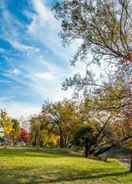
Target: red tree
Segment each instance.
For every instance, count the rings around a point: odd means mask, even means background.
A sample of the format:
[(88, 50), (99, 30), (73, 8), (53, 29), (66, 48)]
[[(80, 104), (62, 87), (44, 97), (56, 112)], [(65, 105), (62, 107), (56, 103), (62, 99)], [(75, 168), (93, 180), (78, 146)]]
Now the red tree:
[(27, 130), (28, 129), (22, 128), (21, 127), (20, 134), (20, 140), (26, 142), (28, 142), (29, 138), (29, 134)]

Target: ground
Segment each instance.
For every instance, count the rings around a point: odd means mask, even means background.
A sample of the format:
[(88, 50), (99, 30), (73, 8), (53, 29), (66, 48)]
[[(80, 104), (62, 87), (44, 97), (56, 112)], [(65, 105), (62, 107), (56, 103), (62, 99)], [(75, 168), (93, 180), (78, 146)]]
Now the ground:
[(71, 153), (65, 151), (61, 151), (57, 149), (50, 149), (38, 150), (30, 148), (15, 148), (17, 149), (12, 148), (8, 149), (0, 149), (0, 184), (59, 184), (132, 184), (132, 174), (128, 172), (128, 166), (123, 164), (116, 160), (112, 159), (108, 160), (108, 162), (99, 161), (91, 159), (86, 159), (81, 156)]

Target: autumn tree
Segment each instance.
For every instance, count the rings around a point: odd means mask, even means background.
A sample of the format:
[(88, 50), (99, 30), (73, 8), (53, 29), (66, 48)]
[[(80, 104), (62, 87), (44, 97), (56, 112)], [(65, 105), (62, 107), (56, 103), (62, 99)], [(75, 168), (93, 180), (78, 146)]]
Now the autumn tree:
[(53, 131), (53, 127), (52, 126), (47, 119), (42, 116), (42, 114), (39, 114), (39, 115), (32, 117), (30, 121), (31, 122), (30, 127), (30, 140), (32, 145), (37, 146), (37, 145), (40, 146), (47, 144), (53, 141), (53, 137), (55, 138), (56, 133)]
[(26, 144), (29, 140), (29, 131), (28, 133), (27, 129), (23, 128), (20, 128), (19, 140), (25, 142)]
[(42, 114), (41, 114), (44, 118), (48, 119), (48, 120), (52, 126), (54, 131), (59, 135), (60, 139), (60, 147), (68, 146), (68, 145), (72, 139), (73, 133), (79, 125), (80, 120), (76, 110), (76, 106), (75, 105), (72, 101), (67, 100), (63, 100), (65, 101), (54, 103), (54, 104), (52, 103), (45, 106), (46, 105), (43, 105), (42, 110)]
[(9, 116), (6, 111), (1, 110), (0, 113), (0, 127), (2, 127), (4, 131), (4, 139), (7, 140), (5, 141), (10, 140), (10, 135), (12, 131), (13, 127), (12, 120)]
[(40, 131), (41, 123), (39, 118), (37, 117), (32, 117), (31, 122), (31, 126), (30, 130), (31, 128), (30, 132), (31, 131), (30, 135), (31, 133), (30, 137), (32, 145), (37, 146), (35, 145), (40, 145)]
[[(74, 86), (79, 89), (87, 87), (94, 87), (92, 92), (100, 91), (99, 99), (104, 91), (105, 90), (108, 99), (110, 88), (109, 90), (109, 86), (113, 87), (118, 79), (123, 79), (127, 89), (123, 91), (123, 95), (121, 98), (114, 93), (115, 96), (111, 95), (114, 100), (105, 100), (98, 102), (103, 105), (100, 107), (100, 111), (104, 106), (105, 112), (110, 113), (117, 113), (122, 115), (122, 120), (124, 120), (124, 117), (131, 122), (132, 116), (131, 108), (132, 106), (132, 88), (131, 84), (132, 54), (132, 39), (131, 41), (132, 33), (132, 13), (131, 15), (132, 7), (132, 1), (128, 0), (75, 0), (69, 1), (62, 1), (58, 2), (54, 8), (56, 17), (61, 23), (62, 30), (60, 35), (65, 43), (69, 43), (78, 39), (80, 40), (81, 46), (79, 47), (77, 52), (72, 60), (72, 64), (74, 64), (78, 61), (82, 62), (83, 61), (87, 62), (86, 72), (86, 76), (82, 78), (81, 75), (76, 75), (72, 78), (67, 79), (63, 84), (64, 89), (70, 86)], [(93, 79), (93, 74), (89, 70), (91, 64), (93, 63), (107, 65), (106, 69), (109, 76), (112, 79), (106, 83), (99, 83)], [(114, 64), (115, 70), (114, 72), (113, 68), (110, 73), (108, 69)], [(89, 54), (92, 55), (92, 60), (88, 59)]]
[(110, 150), (110, 149), (125, 148), (131, 153), (132, 148), (130, 142), (131, 144), (132, 136), (132, 125), (130, 116), (131, 112), (132, 109), (128, 109), (129, 100), (128, 95), (129, 92), (126, 85), (121, 81), (120, 82), (118, 81), (116, 85), (117, 86), (110, 86), (102, 90), (97, 91), (95, 95), (91, 98), (87, 97), (83, 103), (82, 112), (84, 120), (85, 119), (89, 122), (90, 122), (90, 118), (95, 119), (96, 122), (98, 126), (96, 126), (97, 128), (97, 132), (92, 143), (86, 136), (87, 142), (87, 144), (85, 144), (85, 152), (87, 156), (90, 155), (98, 156)]
[(18, 120), (16, 119), (12, 119), (11, 121), (12, 125), (12, 129), (10, 133), (10, 138), (12, 139), (13, 145), (15, 145), (17, 141), (18, 139), (19, 141), (20, 128), (20, 124)]
[(5, 140), (13, 143), (13, 145), (15, 145), (17, 140), (19, 139), (20, 127), (19, 121), (16, 119), (12, 119), (8, 114), (6, 111), (1, 110), (0, 115), (0, 127), (2, 127), (4, 131), (4, 136)]
[[(109, 72), (109, 77), (111, 80), (106, 82), (109, 83), (110, 82), (113, 84), (115, 80), (123, 77), (124, 82), (125, 82), (129, 89), (129, 98), (131, 99), (132, 88), (131, 84), (132, 54), (132, 39), (131, 41), (132, 33), (132, 16), (131, 12), (132, 8), (132, 1), (128, 0), (79, 0), (73, 0), (69, 1), (61, 1), (57, 3), (54, 8), (56, 17), (61, 23), (62, 30), (60, 34), (62, 39), (66, 43), (70, 43), (79, 38), (81, 45), (78, 50), (73, 59), (72, 63), (74, 64), (78, 61), (82, 62), (83, 61), (87, 62), (86, 69), (86, 74), (84, 78), (77, 74), (72, 78), (67, 79), (63, 84), (64, 89), (67, 89), (68, 86), (73, 86), (83, 88), (86, 86), (100, 88), (105, 88), (107, 83), (98, 83), (96, 79), (95, 81), (93, 76), (94, 74), (89, 71), (90, 65), (94, 63), (99, 64), (107, 65), (106, 68), (108, 74)], [(111, 69), (111, 71), (108, 70), (111, 65), (115, 65), (115, 70)], [(92, 60), (90, 60), (89, 54), (92, 55)], [(129, 100), (129, 106), (131, 102)], [(105, 78), (106, 76), (102, 77)]]

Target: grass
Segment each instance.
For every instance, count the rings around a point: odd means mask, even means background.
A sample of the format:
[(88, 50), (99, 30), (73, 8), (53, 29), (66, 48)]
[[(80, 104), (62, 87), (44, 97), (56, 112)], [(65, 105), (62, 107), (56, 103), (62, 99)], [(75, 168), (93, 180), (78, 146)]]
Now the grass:
[(113, 159), (106, 162), (89, 159), (86, 159), (78, 155), (64, 151), (65, 150), (53, 149), (37, 150), (29, 148), (12, 148), (8, 149), (0, 149), (0, 184), (59, 184), (132, 184), (132, 174), (128, 172), (128, 168), (122, 164), (118, 161)]

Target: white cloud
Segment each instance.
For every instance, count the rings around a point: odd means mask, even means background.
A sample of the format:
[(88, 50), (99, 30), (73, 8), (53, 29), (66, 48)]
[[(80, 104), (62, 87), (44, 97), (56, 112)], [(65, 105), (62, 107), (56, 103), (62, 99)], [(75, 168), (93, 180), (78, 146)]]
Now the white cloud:
[(82, 41), (78, 40), (71, 45), (65, 48), (62, 45), (62, 41), (58, 35), (59, 31), (60, 33), (61, 27), (60, 22), (56, 19), (51, 9), (45, 5), (45, 1), (39, 0), (32, 0), (32, 2), (34, 10), (37, 13), (34, 15), (32, 15), (32, 20), (31, 24), (28, 27), (27, 31), (30, 35), (31, 36), (35, 38), (36, 40), (41, 42), (41, 44), (46, 45), (49, 49), (53, 51), (53, 53), (57, 55), (58, 56), (63, 58), (63, 60), (68, 61), (71, 57)]
[(13, 99), (14, 97), (5, 97), (7, 98), (3, 97), (4, 98), (0, 97), (0, 107), (8, 112), (10, 115), (11, 116), (14, 118), (18, 118), (18, 119), (22, 116), (24, 116), (26, 118), (31, 116), (32, 115), (40, 113), (41, 109), (41, 106), (36, 106), (31, 104), (19, 102), (14, 101), (14, 99)]
[(55, 23), (55, 19), (51, 12), (52, 11), (48, 11), (50, 10), (45, 6), (43, 2), (45, 1), (41, 0), (36, 0), (38, 1), (34, 0), (32, 1), (36, 11), (40, 19), (42, 18), (43, 20), (44, 21), (49, 24), (50, 23), (52, 22)]
[(27, 103), (26, 105), (26, 103), (22, 103), (18, 102), (19, 103), (13, 102), (12, 101), (12, 105), (10, 102), (10, 107), (7, 106), (6, 108), (9, 113), (14, 117), (19, 118), (22, 116), (24, 116), (26, 118), (31, 116), (32, 115), (40, 113), (41, 107), (35, 106), (32, 105)]
[[(52, 101), (62, 100), (64, 98), (70, 98), (72, 93), (72, 90), (66, 91), (61, 90), (62, 87), (61, 84), (64, 79), (66, 75), (66, 72), (64, 68), (62, 71), (62, 68), (53, 64), (51, 64), (47, 61), (43, 61), (44, 69), (49, 72), (34, 72), (34, 69), (29, 68), (27, 71), (27, 75), (30, 81), (30, 87), (34, 93), (35, 93), (42, 98), (43, 98), (43, 100), (48, 98)], [(42, 60), (38, 58), (37, 63), (41, 63)], [(42, 66), (41, 69), (42, 71)]]
[(14, 67), (13, 71), (10, 72), (15, 75), (19, 75), (21, 73), (19, 69), (15, 68)]
[(44, 72), (46, 73), (36, 73), (35, 75), (38, 79), (43, 80), (55, 80), (55, 78), (54, 74), (53, 74), (49, 72)]
[(24, 32), (25, 31), (21, 32), (24, 28), (24, 26), (26, 31), (26, 26), (24, 25), (14, 17), (13, 16), (8, 10), (4, 4), (3, 3), (2, 20), (3, 27), (2, 28), (3, 34), (0, 35), (0, 38), (1, 36), (3, 40), (3, 38), (10, 43), (12, 47), (21, 52), (31, 52), (38, 48), (36, 48), (27, 44), (23, 43), (22, 39), (27, 36)]
[(18, 50), (20, 51), (29, 52), (27, 51), (32, 51), (34, 48), (30, 46), (26, 45), (22, 43), (20, 42), (22, 41), (19, 41), (15, 38), (10, 37), (12, 36), (8, 36), (7, 39), (8, 41), (12, 46), (13, 47)]
[(47, 29), (57, 30), (59, 27), (58, 23), (52, 13), (50, 9), (49, 9), (44, 5), (44, 1), (40, 0), (32, 0), (32, 2), (34, 9), (36, 13), (37, 14), (32, 16), (33, 20), (29, 27), (28, 26), (28, 31), (31, 33), (35, 33), (36, 35), (36, 30), (40, 29), (38, 28), (43, 28), (43, 30), (46, 25), (49, 28)]

